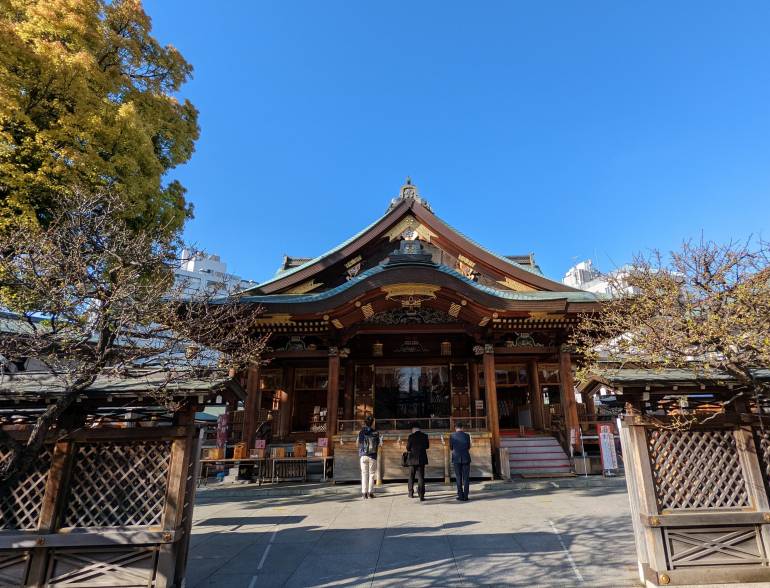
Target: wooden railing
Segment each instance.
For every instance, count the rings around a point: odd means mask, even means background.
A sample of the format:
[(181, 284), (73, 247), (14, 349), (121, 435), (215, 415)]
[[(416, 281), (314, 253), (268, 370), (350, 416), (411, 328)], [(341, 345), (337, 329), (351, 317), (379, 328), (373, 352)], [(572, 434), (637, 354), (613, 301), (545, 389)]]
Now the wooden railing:
[(625, 417), (620, 431), (641, 579), (651, 585), (709, 584), (727, 582), (770, 582), (770, 505), (768, 501), (768, 472), (770, 468), (770, 438), (761, 427), (753, 426), (751, 417), (744, 423), (737, 416), (733, 419), (728, 418), (687, 429), (676, 429), (665, 419), (648, 420), (635, 416)]
[[(452, 431), (458, 422), (462, 424), (465, 431), (472, 432), (487, 431), (487, 417), (439, 417), (437, 418), (425, 418), (379, 419), (375, 419), (375, 427), (380, 431), (410, 431), (414, 426), (418, 426), (424, 431)], [(358, 432), (364, 425), (364, 421), (360, 419), (338, 420), (339, 432)]]
[[(83, 429), (45, 446), (37, 463), (10, 495), (0, 499), (0, 575), (4, 585), (35, 586), (66, 584), (111, 586), (140, 585), (160, 587), (181, 585), (183, 579), (191, 524), (198, 452), (194, 426), (189, 425), (146, 428)], [(10, 458), (8, 452), (0, 454), (0, 463)]]

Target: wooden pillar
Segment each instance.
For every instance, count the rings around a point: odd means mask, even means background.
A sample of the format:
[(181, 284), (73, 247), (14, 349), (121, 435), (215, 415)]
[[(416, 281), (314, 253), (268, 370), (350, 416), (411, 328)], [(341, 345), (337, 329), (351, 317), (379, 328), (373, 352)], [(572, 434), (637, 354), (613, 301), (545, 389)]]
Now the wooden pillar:
[(330, 347), (329, 352), (328, 364), (327, 393), (327, 436), (330, 440), (329, 445), (330, 452), (333, 451), (332, 437), (337, 433), (337, 424), (339, 391), (339, 381), (340, 359), (337, 347)]
[(284, 389), (280, 395), (279, 413), (280, 435), (280, 439), (285, 439), (291, 431), (292, 406), (295, 382), (294, 381), (295, 369), (292, 367), (286, 367), (284, 371)]
[(586, 392), (583, 397), (586, 407), (586, 411), (588, 419), (592, 421), (597, 421), (596, 410), (593, 391), (592, 393)]
[(580, 435), (578, 434), (579, 422), (577, 411), (577, 405), (574, 390), (574, 382), (572, 374), (571, 354), (565, 346), (561, 346), (559, 353), (560, 397), (566, 431), (567, 440), (570, 440), (571, 430), (575, 429), (575, 451), (582, 451)]
[[(475, 361), (471, 361), (470, 364), (469, 377), (469, 381), (471, 400), (471, 411), (472, 416), (477, 417), (481, 416), (476, 412), (476, 401), (480, 399), (478, 380), (478, 365)], [(480, 421), (476, 421), (477, 424)]]
[(352, 361), (348, 360), (345, 366), (345, 379), (344, 402), (344, 420), (352, 420), (354, 417), (354, 378), (355, 376), (354, 365)]
[(530, 386), (532, 423), (535, 429), (541, 431), (545, 429), (544, 418), (544, 409), (543, 396), (539, 380), (539, 372), (537, 359), (532, 359), (528, 364)]
[(254, 446), (257, 423), (257, 416), (259, 408), (258, 398), (260, 377), (258, 364), (254, 364), (248, 368), (247, 389), (247, 395), (245, 403), (245, 411), (244, 416), (242, 441), (246, 443), (248, 448), (252, 448)]
[(490, 344), (484, 345), (483, 365), (485, 386), (486, 406), (486, 412), (489, 430), (492, 436), (492, 442), (493, 454), (497, 455), (500, 445), (499, 418), (498, 411), (495, 370), (494, 346)]

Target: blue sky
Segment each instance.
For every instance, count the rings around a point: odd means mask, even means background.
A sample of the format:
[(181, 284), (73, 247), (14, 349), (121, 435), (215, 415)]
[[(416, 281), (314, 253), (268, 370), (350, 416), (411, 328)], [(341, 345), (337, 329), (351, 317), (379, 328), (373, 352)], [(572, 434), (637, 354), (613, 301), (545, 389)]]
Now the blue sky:
[(232, 271), (257, 281), (271, 277), (284, 254), (315, 257), (380, 217), (408, 173), (439, 217), (501, 255), (533, 252), (547, 275), (560, 279), (570, 264), (591, 257), (603, 269), (626, 263), (637, 250), (675, 248), (684, 238), (704, 236), (722, 241), (770, 231), (770, 2), (452, 2), (252, 1), (145, 0), (158, 39), (178, 47), (195, 68), (194, 78), (182, 91), (200, 110), (201, 137), (192, 160), (174, 173), (186, 186), (197, 215), (186, 228), (186, 238), (205, 250), (220, 254)]

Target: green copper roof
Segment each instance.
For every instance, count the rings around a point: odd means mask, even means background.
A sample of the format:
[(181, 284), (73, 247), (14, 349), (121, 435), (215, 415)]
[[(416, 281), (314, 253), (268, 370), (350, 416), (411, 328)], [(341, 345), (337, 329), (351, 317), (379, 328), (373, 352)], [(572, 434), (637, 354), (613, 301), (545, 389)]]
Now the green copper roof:
[[(560, 291), (556, 292), (544, 291), (519, 292), (500, 289), (480, 284), (467, 278), (455, 270), (445, 265), (431, 264), (431, 267), (437, 271), (450, 275), (454, 278), (484, 293), (506, 300), (561, 300), (565, 299), (572, 302), (595, 302), (606, 299), (605, 295), (582, 291)], [(301, 303), (321, 301), (335, 296), (340, 293), (373, 276), (392, 269), (392, 266), (378, 265), (363, 272), (354, 278), (334, 288), (321, 292), (295, 295), (285, 294), (242, 296), (241, 301), (252, 303)]]

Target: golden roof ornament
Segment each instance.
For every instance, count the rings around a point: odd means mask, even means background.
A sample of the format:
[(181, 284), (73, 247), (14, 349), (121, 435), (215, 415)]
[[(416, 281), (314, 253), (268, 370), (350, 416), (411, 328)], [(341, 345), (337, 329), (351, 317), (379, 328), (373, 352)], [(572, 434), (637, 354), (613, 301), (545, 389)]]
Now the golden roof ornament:
[(390, 204), (389, 209), (395, 208), (400, 202), (407, 200), (412, 200), (418, 202), (427, 209), (432, 211), (430, 206), (419, 194), (417, 187), (413, 184), (410, 176), (407, 176), (405, 184), (400, 189), (399, 196), (393, 199)]

